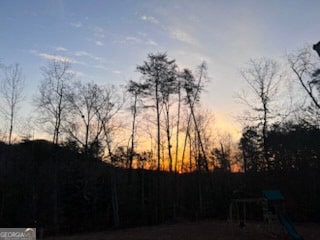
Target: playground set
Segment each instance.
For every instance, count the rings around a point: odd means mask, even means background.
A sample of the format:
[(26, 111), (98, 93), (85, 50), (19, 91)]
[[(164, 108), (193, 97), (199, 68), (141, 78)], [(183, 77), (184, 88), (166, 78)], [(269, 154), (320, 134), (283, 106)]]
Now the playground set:
[(261, 197), (257, 198), (242, 198), (240, 197), (232, 199), (229, 209), (229, 217), (228, 222), (230, 223), (232, 235), (234, 231), (234, 223), (238, 223), (238, 226), (245, 231), (248, 224), (247, 220), (248, 214), (248, 210), (254, 209), (256, 213), (261, 213), (263, 221), (263, 226), (266, 231), (271, 232), (272, 236), (275, 237), (280, 236), (284, 229), (287, 233), (293, 240), (303, 240), (302, 236), (298, 234), (292, 223), (289, 219), (285, 213), (284, 200), (285, 200), (283, 194), (278, 190), (264, 190)]

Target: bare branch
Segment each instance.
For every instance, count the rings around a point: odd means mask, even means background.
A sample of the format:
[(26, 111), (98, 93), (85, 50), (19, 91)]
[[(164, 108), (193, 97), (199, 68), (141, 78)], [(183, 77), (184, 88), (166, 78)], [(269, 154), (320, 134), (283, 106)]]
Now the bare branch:
[(8, 141), (11, 145), (14, 123), (16, 116), (17, 112), (18, 104), (22, 101), (23, 97), (24, 79), (22, 75), (22, 70), (19, 64), (13, 64), (15, 65), (5, 66), (2, 67), (3, 73), (3, 78), (1, 82), (1, 89), (0, 93), (4, 104), (1, 104), (0, 108), (5, 117), (9, 122), (9, 132)]

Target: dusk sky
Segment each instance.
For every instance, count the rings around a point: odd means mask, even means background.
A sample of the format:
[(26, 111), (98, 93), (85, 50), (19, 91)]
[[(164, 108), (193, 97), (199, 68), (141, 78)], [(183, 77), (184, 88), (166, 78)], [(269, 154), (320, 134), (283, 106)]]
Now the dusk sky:
[(233, 96), (245, 85), (240, 72), (250, 58), (265, 57), (280, 58), (306, 44), (312, 44), (319, 41), (320, 1), (289, 0), (249, 1), (193, 1), (189, 0), (135, 1), (105, 1), (29, 0), (1, 0), (0, 5), (0, 61), (6, 64), (21, 63), (26, 81), (26, 96), (25, 107), (29, 106), (41, 79), (40, 67), (46, 64), (49, 59), (62, 56), (69, 58), (78, 77), (85, 81), (94, 81), (99, 84), (108, 84), (123, 85), (130, 79), (135, 79), (139, 77), (135, 70), (136, 66), (143, 63), (148, 53), (157, 52), (167, 52), (169, 57), (176, 59), (179, 66), (193, 69), (204, 60), (207, 62), (211, 80), (207, 87), (203, 100), (204, 105), (231, 124), (233, 114), (240, 109)]

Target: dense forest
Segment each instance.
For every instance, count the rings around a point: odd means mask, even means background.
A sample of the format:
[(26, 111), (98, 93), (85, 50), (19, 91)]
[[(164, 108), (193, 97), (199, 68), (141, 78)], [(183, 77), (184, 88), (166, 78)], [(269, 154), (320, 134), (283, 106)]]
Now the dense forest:
[[(212, 117), (201, 102), (201, 95), (210, 79), (207, 73), (207, 64), (203, 62), (194, 71), (178, 68), (178, 64), (165, 53), (149, 54), (144, 62), (135, 69), (141, 78), (128, 81), (126, 86), (102, 86), (92, 82), (79, 81), (72, 70), (71, 63), (64, 59), (53, 59), (41, 68), (42, 80), (33, 102), (37, 115), (36, 126), (51, 137), (45, 140), (34, 140), (31, 133), (22, 135), (14, 130), (23, 100), (23, 84), (22, 69), (20, 65), (1, 65), (1, 111), (7, 127), (1, 130), (0, 155), (0, 225), (4, 227), (23, 226), (35, 226), (45, 234), (68, 233), (171, 222), (209, 218), (227, 218), (230, 201), (236, 195), (249, 196), (260, 196), (262, 189), (280, 189), (287, 199), (287, 213), (296, 221), (320, 221), (320, 60), (317, 54), (319, 43), (312, 48), (307, 47), (288, 55), (283, 66), (275, 60), (263, 58), (250, 60), (246, 68), (240, 72), (247, 87), (236, 95), (236, 99), (248, 109), (237, 119), (243, 123), (242, 136), (237, 144), (230, 135), (216, 137), (211, 127)], [(298, 92), (289, 91), (292, 81), (299, 86)], [(286, 90), (291, 93), (283, 97)]]

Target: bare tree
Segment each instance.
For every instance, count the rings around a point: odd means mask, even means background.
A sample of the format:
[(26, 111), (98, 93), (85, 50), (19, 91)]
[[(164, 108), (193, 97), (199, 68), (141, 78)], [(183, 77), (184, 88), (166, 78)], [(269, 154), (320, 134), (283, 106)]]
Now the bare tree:
[(66, 130), (71, 138), (77, 142), (83, 149), (86, 154), (90, 150), (98, 151), (100, 147), (98, 146), (104, 138), (105, 139), (110, 157), (112, 157), (110, 143), (111, 142), (110, 135), (110, 121), (122, 106), (114, 88), (103, 87), (93, 83), (82, 83), (78, 81), (73, 83), (73, 90), (69, 93), (67, 98), (69, 103), (71, 116), (66, 127)]
[[(100, 87), (102, 90), (99, 103), (96, 106), (96, 112), (98, 123), (102, 128), (105, 141), (109, 155), (109, 159), (113, 157), (112, 149), (111, 145), (114, 141), (114, 135), (118, 130), (122, 128), (122, 123), (118, 118), (117, 121), (114, 120), (122, 108), (125, 102), (125, 94), (122, 95), (118, 94), (117, 89), (113, 86), (108, 87)], [(98, 141), (98, 136), (96, 133), (96, 141)]]
[[(47, 126), (49, 127), (49, 132), (53, 134), (52, 140), (53, 144), (57, 146), (59, 143), (61, 133), (69, 115), (69, 113), (67, 97), (70, 90), (70, 83), (74, 75), (71, 69), (71, 65), (68, 59), (54, 59), (49, 61), (47, 65), (42, 67), (41, 70), (43, 78), (39, 87), (39, 92), (35, 99), (35, 103), (38, 111), (39, 111), (39, 120)], [(59, 193), (60, 195), (59, 182), (60, 162), (57, 157), (57, 148), (54, 148), (52, 156), (53, 160), (53, 164), (54, 200), (54, 214), (53, 219), (57, 232), (59, 228), (60, 220), (58, 208), (59, 208)]]
[(250, 60), (248, 68), (242, 71), (242, 76), (246, 83), (250, 92), (250, 97), (243, 95), (238, 95), (239, 99), (248, 106), (253, 114), (251, 120), (259, 126), (261, 126), (261, 130), (263, 154), (264, 159), (265, 163), (265, 167), (268, 169), (271, 168), (267, 148), (267, 132), (270, 120), (275, 116), (274, 109), (272, 109), (272, 103), (277, 95), (281, 77), (278, 63), (273, 60), (262, 58), (255, 60)]
[(181, 88), (182, 81), (181, 83), (181, 79), (178, 75), (177, 82), (177, 89), (178, 99), (177, 114), (176, 137), (176, 146), (175, 153), (176, 151), (175, 160), (175, 165), (174, 169), (176, 173), (177, 171), (179, 155), (179, 142), (180, 124), (181, 106)]
[(169, 162), (169, 171), (172, 172), (173, 162), (172, 152), (171, 147), (172, 149), (171, 132), (170, 112), (171, 102), (171, 97), (172, 95), (177, 93), (178, 87), (177, 89), (178, 84), (177, 77), (176, 65), (174, 63), (168, 70), (166, 79), (165, 80), (161, 82), (160, 89), (162, 102), (162, 106), (164, 109), (165, 126), (166, 132), (167, 142), (167, 146)]
[(47, 65), (41, 68), (43, 79), (39, 87), (39, 94), (36, 98), (36, 105), (40, 114), (40, 119), (42, 123), (49, 124), (49, 131), (53, 133), (53, 143), (58, 145), (60, 134), (61, 134), (62, 124), (65, 123), (69, 112), (68, 107), (67, 96), (70, 88), (70, 82), (74, 76), (73, 72), (71, 71), (71, 67), (70, 62), (66, 59), (61, 59), (57, 60), (55, 59), (50, 61)]
[(142, 74), (145, 81), (144, 84), (149, 85), (148, 91), (149, 95), (155, 103), (156, 114), (157, 124), (157, 170), (160, 171), (161, 151), (161, 109), (161, 105), (163, 98), (161, 90), (165, 88), (172, 79), (173, 73), (176, 67), (175, 60), (169, 60), (166, 54), (160, 54), (148, 54), (148, 60), (142, 65), (137, 67), (138, 72)]
[(191, 71), (185, 68), (181, 76), (183, 80), (183, 86), (186, 95), (185, 100), (190, 110), (190, 114), (188, 119), (186, 133), (184, 145), (182, 158), (181, 169), (183, 168), (183, 164), (185, 151), (186, 148), (187, 138), (190, 134), (190, 123), (192, 118), (195, 129), (195, 133), (197, 138), (197, 143), (199, 147), (200, 151), (198, 152), (198, 156), (196, 156), (198, 160), (198, 166), (200, 170), (203, 166), (206, 171), (209, 171), (208, 164), (208, 160), (204, 146), (199, 126), (195, 112), (195, 106), (197, 102), (198, 102), (200, 98), (200, 94), (203, 88), (203, 81), (206, 77), (206, 73), (207, 69), (206, 63), (203, 62), (198, 68), (199, 76), (197, 81)]
[(70, 111), (72, 115), (66, 127), (66, 130), (72, 139), (74, 139), (83, 149), (86, 154), (91, 144), (92, 144), (99, 139), (99, 137), (102, 133), (103, 127), (97, 117), (97, 110), (102, 107), (102, 101), (101, 97), (103, 94), (102, 90), (97, 84), (93, 83), (88, 83), (84, 84), (79, 81), (73, 83), (72, 91), (69, 93), (67, 98), (70, 105)]
[(319, 59), (315, 57), (315, 55), (310, 48), (304, 48), (299, 50), (296, 54), (289, 55), (288, 60), (291, 69), (302, 87), (309, 97), (314, 107), (320, 110), (320, 100), (319, 96), (320, 90), (320, 82), (319, 78), (320, 74), (320, 63)]
[(14, 125), (16, 118), (17, 113), (18, 105), (23, 98), (24, 79), (22, 75), (22, 70), (20, 64), (13, 64), (15, 65), (5, 66), (2, 67), (3, 73), (3, 78), (1, 82), (1, 91), (0, 91), (3, 100), (1, 106), (1, 110), (5, 117), (9, 122), (9, 130), (8, 143), (11, 144), (12, 142), (12, 137)]
[(146, 95), (145, 94), (145, 90), (148, 86), (144, 84), (142, 84), (132, 81), (130, 81), (127, 87), (127, 90), (133, 98), (131, 107), (130, 107), (132, 115), (132, 121), (131, 136), (130, 138), (131, 142), (131, 146), (129, 154), (129, 169), (132, 169), (133, 158), (135, 150), (135, 142), (136, 124), (136, 120), (138, 109), (138, 103), (141, 102), (141, 98)]

